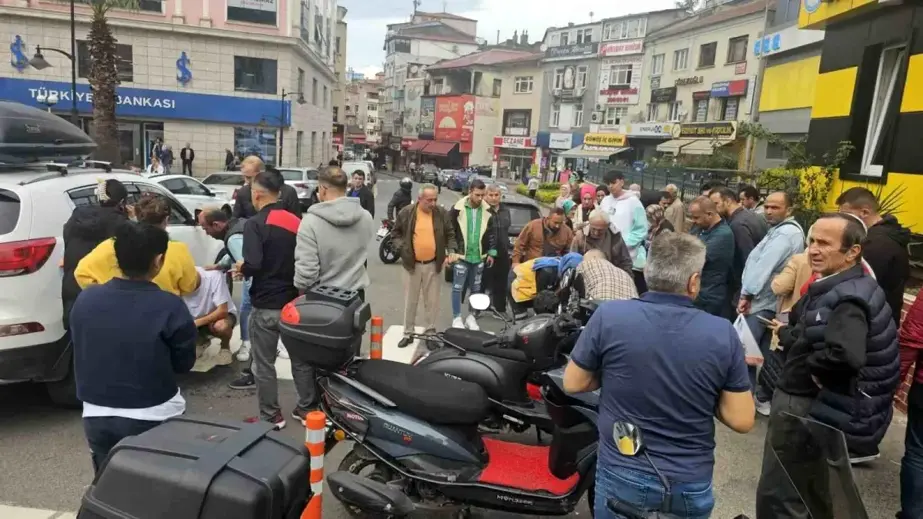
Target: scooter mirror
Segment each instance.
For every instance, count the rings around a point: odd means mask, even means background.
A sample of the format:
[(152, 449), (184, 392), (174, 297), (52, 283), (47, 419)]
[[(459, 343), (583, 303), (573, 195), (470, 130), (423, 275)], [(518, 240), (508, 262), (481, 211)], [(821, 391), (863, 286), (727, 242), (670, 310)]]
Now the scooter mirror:
[(643, 443), (641, 431), (635, 425), (625, 422), (615, 422), (613, 429), (613, 437), (616, 444), (617, 448), (622, 455), (634, 457), (641, 453), (643, 448)]
[(481, 311), (488, 309), (490, 305), (490, 298), (487, 294), (479, 293), (477, 294), (472, 294), (469, 298), (469, 303), (472, 308), (476, 310)]

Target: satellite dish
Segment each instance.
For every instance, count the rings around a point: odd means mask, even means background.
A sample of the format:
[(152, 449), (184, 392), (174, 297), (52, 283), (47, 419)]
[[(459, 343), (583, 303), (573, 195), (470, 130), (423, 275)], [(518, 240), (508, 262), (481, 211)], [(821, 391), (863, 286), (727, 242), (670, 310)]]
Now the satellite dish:
[(544, 44), (545, 43), (541, 44), (540, 49), (541, 52), (546, 52), (548, 47), (547, 46), (548, 45)]
[(416, 74), (417, 73), (419, 69), (418, 65), (412, 65), (410, 71), (412, 74)]

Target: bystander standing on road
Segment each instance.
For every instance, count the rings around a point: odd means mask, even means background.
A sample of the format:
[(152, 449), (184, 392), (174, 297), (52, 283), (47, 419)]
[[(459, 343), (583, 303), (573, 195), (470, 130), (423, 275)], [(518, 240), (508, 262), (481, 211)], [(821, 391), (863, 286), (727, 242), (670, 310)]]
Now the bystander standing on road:
[(348, 178), (340, 168), (328, 167), (318, 174), (318, 195), (321, 202), (311, 206), (298, 229), (297, 246), (295, 253), (295, 285), (301, 292), (317, 285), (326, 285), (359, 292), (361, 299), (365, 300), (369, 279), (366, 267), (368, 245), (375, 233), (375, 227), (371, 215), (361, 207), (357, 200), (346, 196)]
[(172, 173), (172, 166), (174, 162), (175, 157), (171, 145), (165, 144), (162, 152), (160, 158), (163, 167), (164, 173), (168, 175)]
[(706, 259), (701, 278), (701, 289), (695, 302), (696, 306), (716, 316), (730, 319), (730, 309), (727, 303), (734, 257), (734, 237), (730, 228), (718, 213), (715, 204), (706, 196), (700, 196), (690, 203), (690, 216), (697, 231), (695, 235), (706, 244)]
[(589, 217), (597, 205), (595, 196), (596, 192), (596, 187), (591, 184), (583, 184), (579, 189), (579, 205), (576, 210), (573, 220), (573, 229), (577, 231), (586, 227), (589, 223)]
[(92, 456), (94, 471), (98, 471), (114, 446), (125, 437), (137, 435), (185, 412), (186, 404), (175, 379), (175, 374), (187, 373), (195, 364), (196, 327), (188, 309), (180, 298), (161, 289), (151, 281), (159, 274), (168, 251), (169, 237), (165, 229), (144, 223), (124, 222), (115, 230), (115, 255), (121, 275), (103, 284), (86, 288), (75, 302), (71, 316), (71, 329), (74, 352), (74, 365), (78, 399), (83, 403), (83, 425)]
[(455, 234), (460, 257), (453, 265), (453, 283), (451, 300), (453, 315), (452, 327), (475, 330), (479, 329), (473, 310), (469, 307), (469, 314), (466, 320), (462, 319), (462, 304), (466, 292), (477, 293), (481, 291), (482, 279), (484, 267), (491, 267), (497, 254), (497, 237), (496, 226), (488, 205), (483, 199), (486, 191), (486, 185), (478, 178), (470, 183), (467, 196), (461, 198), (449, 212), (449, 219), (455, 227)]
[(543, 257), (559, 257), (568, 252), (573, 240), (573, 231), (565, 225), (565, 217), (564, 210), (560, 208), (553, 208), (546, 217), (533, 220), (524, 226), (514, 245), (511, 257), (511, 263), (514, 268), (521, 263)]
[(688, 227), (685, 206), (679, 195), (678, 187), (674, 184), (668, 184), (664, 189), (661, 195), (660, 204), (664, 210), (664, 217), (672, 224), (674, 231), (682, 233), (686, 231)]
[[(811, 517), (798, 495), (777, 491), (779, 481), (788, 481), (775, 455), (786, 456), (785, 447), (789, 432), (782, 413), (809, 417), (840, 430), (845, 436), (851, 462), (856, 463), (876, 459), (879, 455), (878, 444), (885, 435), (893, 414), (893, 396), (898, 386), (900, 367), (897, 333), (884, 292), (874, 278), (865, 273), (860, 263), (866, 232), (860, 222), (845, 214), (827, 214), (818, 219), (811, 230), (808, 251), (813, 271), (821, 277), (809, 285), (807, 292), (792, 311), (788, 326), (775, 322), (786, 357), (779, 384), (774, 393), (765, 444), (761, 477), (757, 488), (756, 507), (758, 519)], [(826, 492), (825, 478), (814, 478), (818, 486), (804, 492)]]
[[(284, 181), (280, 173), (265, 171), (255, 176), (250, 185), (252, 204), (259, 211), (244, 224), (243, 260), (236, 265), (240, 276), (252, 279), (250, 290), (252, 309), (250, 315), (250, 331), (253, 362), (252, 367), (255, 378), (260, 415), (248, 421), (264, 420), (281, 429), (286, 425), (278, 401), (278, 391), (275, 365), (280, 337), (279, 324), (281, 308), (299, 295), (294, 285), (296, 235), (301, 221), (280, 204), (280, 195)], [(291, 414), (303, 422), (305, 413), (316, 405), (313, 372), (309, 366), (292, 359), (292, 374), (299, 397), (298, 404)]]
[[(777, 318), (778, 298), (772, 288), (773, 279), (780, 274), (794, 255), (801, 253), (804, 249), (805, 236), (804, 232), (793, 216), (794, 208), (792, 197), (787, 192), (774, 192), (767, 197), (765, 204), (765, 220), (771, 226), (765, 236), (750, 253), (742, 271), (741, 292), (736, 310), (740, 314), (746, 316), (748, 326), (764, 357), (769, 357), (773, 331), (764, 323)], [(756, 411), (765, 416), (769, 416), (772, 396), (772, 388), (757, 387), (757, 367), (750, 367), (749, 371), (756, 401)], [(757, 218), (764, 219), (744, 209), (738, 209)]]
[[(255, 216), (258, 212), (251, 200), (251, 186), (254, 178), (261, 172), (266, 170), (265, 163), (258, 157), (252, 155), (244, 158), (240, 165), (240, 170), (245, 181), (244, 185), (238, 189), (233, 210), (233, 216), (237, 218), (249, 218)], [(284, 183), (280, 197), (280, 202), (283, 208), (300, 218), (302, 214), (297, 192), (294, 187)]]
[(720, 187), (712, 190), (709, 196), (716, 206), (718, 212), (730, 227), (734, 236), (735, 244), (734, 262), (731, 277), (731, 285), (729, 294), (731, 306), (736, 308), (744, 266), (753, 250), (766, 234), (769, 226), (765, 218), (746, 210), (739, 202), (738, 195), (732, 190), (726, 187)]
[(366, 174), (361, 170), (357, 170), (351, 176), (352, 182), (345, 196), (358, 199), (361, 207), (367, 211), (374, 219), (375, 211), (374, 195), (372, 191), (366, 184)]
[(613, 265), (602, 251), (598, 249), (592, 249), (585, 253), (581, 262), (575, 270), (576, 276), (574, 282), (574, 286), (581, 299), (588, 299), (596, 301), (613, 300), (637, 299), (638, 295), (630, 269), (626, 271)]
[(860, 218), (866, 227), (868, 232), (866, 241), (862, 247), (864, 259), (873, 271), (879, 284), (886, 294), (896, 326), (900, 326), (900, 316), (903, 305), (904, 289), (910, 274), (908, 246), (911, 234), (909, 230), (903, 227), (893, 215), (881, 215), (878, 201), (874, 194), (866, 188), (856, 187), (843, 192), (837, 200), (840, 211)]
[(498, 184), (492, 183), (486, 187), (485, 199), (487, 203), (495, 225), (496, 233), (496, 243), (497, 255), (494, 259), (493, 265), (486, 269), (484, 287), (491, 297), (491, 302), (494, 310), (505, 315), (509, 290), (509, 278), (511, 267), (511, 247), (509, 234), (512, 223), (509, 209), (502, 200), (502, 192)]
[(185, 146), (181, 149), (180, 153), (180, 157), (182, 164), (182, 174), (190, 176), (193, 176), (193, 172), (192, 165), (195, 158), (195, 152), (188, 141)]
[(404, 349), (414, 341), (408, 334), (415, 330), (416, 316), (420, 300), (422, 299), (424, 314), (424, 328), (426, 332), (435, 332), (440, 307), (441, 277), (442, 269), (447, 268), (456, 257), (455, 227), (451, 221), (448, 212), (438, 204), (438, 190), (434, 185), (426, 184), (420, 186), (417, 203), (406, 207), (398, 213), (392, 232), (392, 239), (396, 250), (400, 251), (401, 262), (404, 269), (404, 336), (397, 346)]
[(923, 297), (917, 297), (902, 323), (899, 336), (901, 367), (899, 380), (904, 381), (908, 372), (913, 371), (912, 384), (907, 396), (907, 422), (905, 440), (905, 451), (901, 464), (900, 479), (901, 501), (901, 510), (897, 515), (897, 519), (915, 519), (923, 517)]
[(540, 186), (540, 182), (537, 176), (531, 176), (528, 180), (527, 187), (530, 198), (534, 199), (536, 198), (536, 194)]
[(605, 181), (608, 186), (609, 194), (600, 205), (600, 209), (609, 214), (610, 228), (614, 233), (620, 233), (630, 253), (633, 264), (633, 273), (639, 293), (643, 294), (646, 290), (643, 272), (646, 261), (646, 252), (643, 246), (648, 234), (648, 223), (644, 207), (637, 195), (624, 189), (625, 179), (624, 174), (613, 169), (606, 174)]
[[(686, 496), (672, 501), (672, 509), (658, 511), (696, 519), (709, 517), (715, 504), (712, 488), (715, 441), (715, 417), (736, 432), (746, 433), (754, 426), (754, 411), (742, 346), (731, 324), (693, 307), (699, 287), (707, 250), (695, 237), (679, 233), (667, 233), (654, 240), (645, 273), (650, 289), (637, 300), (603, 302), (594, 313), (578, 341), (564, 375), (564, 389), (571, 394), (601, 389), (599, 427), (600, 446), (596, 472), (595, 517), (606, 519), (618, 517), (607, 509), (606, 502), (612, 498), (643, 511), (659, 505), (665, 490), (660, 480), (661, 474), (671, 482), (673, 496)], [(623, 420), (639, 428), (645, 440), (646, 451), (656, 468), (643, 456), (623, 456), (613, 441), (613, 425)]]
[(760, 194), (758, 189), (751, 185), (747, 185), (740, 189), (739, 196), (740, 202), (744, 208), (757, 214), (760, 215), (764, 214), (764, 209), (762, 205), (760, 205)]
[(610, 223), (610, 214), (598, 209), (590, 213), (587, 227), (575, 233), (569, 251), (585, 255), (589, 250), (600, 250), (609, 262), (633, 276), (633, 263), (630, 252), (623, 239), (620, 232), (614, 232)]

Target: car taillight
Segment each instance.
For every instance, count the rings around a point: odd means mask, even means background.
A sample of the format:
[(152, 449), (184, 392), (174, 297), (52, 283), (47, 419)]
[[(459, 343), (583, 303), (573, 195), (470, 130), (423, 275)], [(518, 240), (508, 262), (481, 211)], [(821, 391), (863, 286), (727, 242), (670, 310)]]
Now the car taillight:
[(0, 325), (0, 338), (5, 337), (15, 336), (41, 332), (46, 329), (38, 322), (29, 322), (27, 323), (9, 325)]
[(56, 243), (56, 238), (41, 238), (37, 239), (12, 242), (0, 244), (0, 277), (9, 277), (33, 273), (41, 268), (50, 257)]

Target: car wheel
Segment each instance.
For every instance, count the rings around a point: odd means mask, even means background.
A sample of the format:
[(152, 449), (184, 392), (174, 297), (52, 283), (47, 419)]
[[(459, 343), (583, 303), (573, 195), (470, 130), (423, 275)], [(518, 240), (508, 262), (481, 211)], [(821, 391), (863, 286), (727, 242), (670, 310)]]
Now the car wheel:
[(73, 366), (73, 361), (71, 360), (67, 375), (62, 380), (46, 383), (46, 390), (52, 402), (59, 407), (70, 409), (76, 409), (83, 406), (77, 397), (77, 392), (75, 376)]

